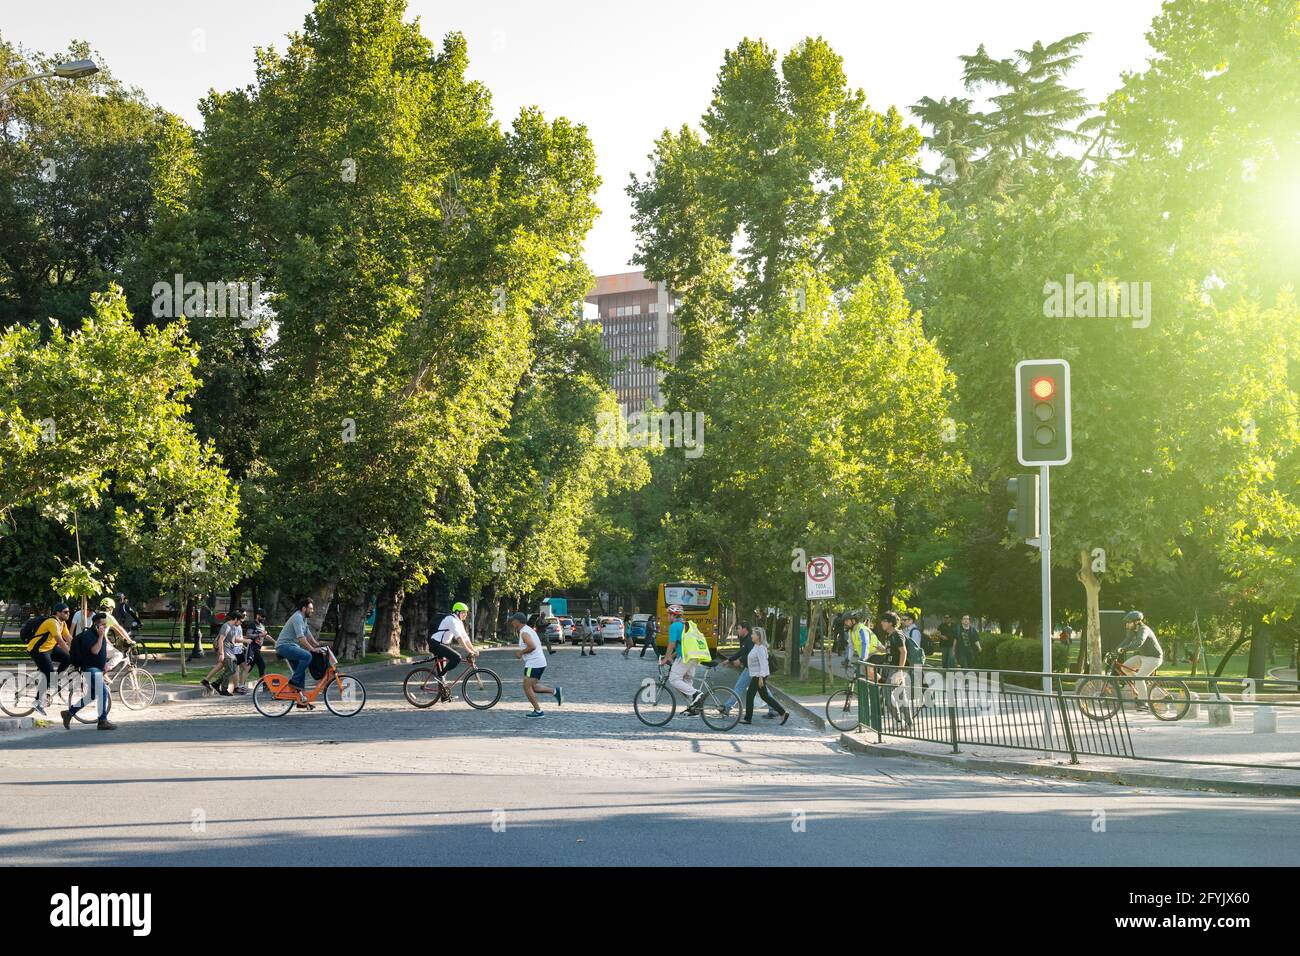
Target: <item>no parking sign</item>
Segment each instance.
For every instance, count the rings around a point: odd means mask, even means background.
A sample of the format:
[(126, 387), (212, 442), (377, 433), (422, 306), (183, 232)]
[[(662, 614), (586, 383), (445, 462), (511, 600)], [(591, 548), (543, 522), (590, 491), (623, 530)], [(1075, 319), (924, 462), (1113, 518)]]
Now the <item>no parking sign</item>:
[(835, 595), (835, 581), (833, 557), (829, 555), (814, 557), (809, 560), (805, 570), (806, 600), (814, 600), (833, 599)]

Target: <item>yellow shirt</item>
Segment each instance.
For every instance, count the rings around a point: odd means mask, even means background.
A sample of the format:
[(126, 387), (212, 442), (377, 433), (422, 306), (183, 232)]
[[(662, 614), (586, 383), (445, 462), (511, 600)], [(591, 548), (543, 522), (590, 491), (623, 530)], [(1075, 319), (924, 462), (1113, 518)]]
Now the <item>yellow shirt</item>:
[(50, 617), (40, 625), (34, 638), (27, 645), (27, 651), (47, 652), (53, 649), (57, 643), (57, 638), (61, 633), (65, 640), (70, 642), (71, 636), (66, 624), (55, 617)]

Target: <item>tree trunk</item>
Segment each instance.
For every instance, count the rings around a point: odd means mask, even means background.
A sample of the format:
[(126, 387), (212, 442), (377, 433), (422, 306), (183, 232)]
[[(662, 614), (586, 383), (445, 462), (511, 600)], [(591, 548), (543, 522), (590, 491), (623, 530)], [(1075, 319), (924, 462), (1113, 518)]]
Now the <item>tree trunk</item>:
[(804, 584), (802, 577), (798, 577), (795, 581), (790, 612), (790, 626), (785, 645), (784, 668), (785, 674), (790, 675), (795, 673), (794, 661), (799, 650), (798, 641), (798, 609), (800, 605), (800, 597)]
[(314, 634), (319, 637), (322, 626), (327, 616), (337, 585), (337, 580), (329, 580), (318, 584), (310, 593), (314, 606), (314, 612), (308, 624)]
[(810, 672), (810, 664), (818, 638), (821, 634), (822, 615), (820, 607), (815, 607), (813, 602), (809, 601), (807, 605), (808, 611), (808, 639), (806, 645), (802, 648), (800, 674), (800, 679), (806, 679)]
[(401, 606), (405, 597), (404, 590), (393, 582), (384, 586), (378, 595), (376, 619), (371, 641), (371, 652), (396, 656), (400, 651), (400, 632)]
[(1100, 608), (1100, 592), (1101, 582), (1093, 571), (1088, 549), (1081, 549), (1079, 553), (1080, 561), (1080, 569), (1077, 576), (1084, 587), (1087, 601), (1086, 622), (1086, 639), (1088, 650), (1088, 667), (1092, 673), (1101, 673), (1102, 655), (1101, 633), (1099, 612)]
[(1248, 677), (1257, 680), (1267, 679), (1270, 657), (1270, 633), (1268, 627), (1259, 622), (1254, 622), (1251, 627), (1251, 646), (1248, 661)]
[(368, 605), (367, 594), (361, 593), (341, 600), (339, 614), (339, 627), (334, 646), (336, 656), (341, 660), (360, 660), (363, 655), (365, 627)]
[(431, 629), (428, 622), (428, 612), (427, 589), (421, 588), (412, 593), (401, 605), (401, 649), (409, 653), (424, 650)]

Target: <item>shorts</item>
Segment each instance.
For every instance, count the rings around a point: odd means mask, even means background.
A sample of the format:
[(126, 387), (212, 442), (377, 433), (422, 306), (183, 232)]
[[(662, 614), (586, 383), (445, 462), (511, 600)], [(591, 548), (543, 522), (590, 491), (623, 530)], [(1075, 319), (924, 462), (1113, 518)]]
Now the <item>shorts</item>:
[(541, 667), (525, 667), (524, 674), (525, 679), (530, 678), (537, 680), (540, 680), (547, 667), (543, 666)]

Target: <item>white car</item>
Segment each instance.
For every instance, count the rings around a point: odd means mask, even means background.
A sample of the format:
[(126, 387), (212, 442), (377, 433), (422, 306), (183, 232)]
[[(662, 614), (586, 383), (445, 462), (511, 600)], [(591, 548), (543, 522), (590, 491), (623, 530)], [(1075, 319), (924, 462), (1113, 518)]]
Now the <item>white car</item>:
[(602, 644), (606, 641), (610, 641), (623, 644), (624, 638), (624, 627), (622, 619), (612, 616), (604, 616), (599, 619), (600, 627), (598, 634), (598, 640)]

